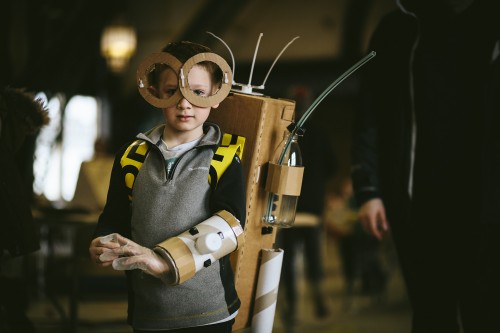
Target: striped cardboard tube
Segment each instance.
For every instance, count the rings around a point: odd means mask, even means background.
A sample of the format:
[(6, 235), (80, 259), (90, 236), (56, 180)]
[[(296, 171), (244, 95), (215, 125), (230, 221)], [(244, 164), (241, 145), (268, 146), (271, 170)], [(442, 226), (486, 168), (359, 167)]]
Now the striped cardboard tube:
[(258, 278), (251, 328), (251, 333), (272, 333), (278, 293), (281, 270), (284, 252), (282, 249), (261, 249), (261, 260)]

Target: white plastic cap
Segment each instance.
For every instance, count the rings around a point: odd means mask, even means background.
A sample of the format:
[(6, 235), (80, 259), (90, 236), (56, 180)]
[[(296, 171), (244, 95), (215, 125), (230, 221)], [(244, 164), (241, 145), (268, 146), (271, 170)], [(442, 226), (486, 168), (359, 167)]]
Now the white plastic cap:
[(216, 233), (211, 233), (203, 235), (196, 239), (195, 247), (200, 253), (205, 254), (213, 253), (220, 249), (222, 245), (222, 240), (220, 236)]

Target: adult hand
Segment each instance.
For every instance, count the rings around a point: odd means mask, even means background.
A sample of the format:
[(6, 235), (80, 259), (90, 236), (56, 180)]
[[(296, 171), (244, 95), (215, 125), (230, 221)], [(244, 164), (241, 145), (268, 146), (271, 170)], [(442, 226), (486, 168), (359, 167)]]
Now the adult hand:
[(377, 239), (382, 240), (383, 236), (389, 229), (388, 223), (386, 218), (385, 209), (383, 203), (381, 199), (376, 198), (370, 200), (366, 202), (360, 207), (359, 214), (359, 218), (361, 221), (365, 230), (369, 233), (376, 237)]
[(114, 270), (128, 270), (139, 269), (155, 277), (160, 279), (166, 283), (171, 283), (171, 271), (166, 261), (161, 256), (150, 249), (142, 246), (125, 237), (118, 234), (114, 234), (119, 245), (119, 247), (103, 252), (100, 258), (104, 263), (111, 259)]
[(89, 252), (91, 260), (101, 266), (106, 267), (111, 265), (114, 259), (118, 258), (118, 256), (106, 258), (108, 260), (104, 261), (102, 260), (101, 255), (105, 252), (109, 251), (120, 246), (116, 239), (116, 234), (112, 234), (105, 236), (96, 238), (92, 240), (89, 248)]

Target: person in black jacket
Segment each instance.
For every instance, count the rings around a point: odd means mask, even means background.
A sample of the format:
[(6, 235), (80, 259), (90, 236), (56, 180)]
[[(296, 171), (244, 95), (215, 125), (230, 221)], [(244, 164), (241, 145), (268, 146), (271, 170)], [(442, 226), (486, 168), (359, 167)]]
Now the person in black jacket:
[(372, 37), (370, 49), (377, 52), (377, 56), (362, 73), (362, 105), (356, 117), (354, 132), (352, 177), (356, 198), (361, 207), (359, 213), (366, 229), (380, 240), (390, 228), (395, 242), (413, 311), (412, 332), (460, 332), (485, 332), (500, 331), (496, 316), (500, 312), (498, 263), (500, 258), (500, 212), (497, 207), (500, 202), (500, 127), (500, 32), (498, 2), (485, 0), (455, 0), (426, 1), (400, 0), (398, 9), (382, 19)]

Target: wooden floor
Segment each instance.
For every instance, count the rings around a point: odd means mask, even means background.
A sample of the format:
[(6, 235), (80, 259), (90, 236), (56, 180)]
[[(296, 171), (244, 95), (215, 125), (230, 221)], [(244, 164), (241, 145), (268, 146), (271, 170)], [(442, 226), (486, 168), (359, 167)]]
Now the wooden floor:
[[(326, 277), (325, 286), (325, 296), (330, 314), (325, 318), (319, 319), (314, 316), (314, 306), (310, 291), (302, 272), (300, 282), (300, 296), (299, 313), (295, 326), (289, 327), (283, 317), (283, 298), (281, 290), (279, 296), (273, 329), (273, 333), (300, 333), (304, 332), (319, 333), (402, 333), (410, 332), (410, 311), (397, 263), (390, 243), (384, 249), (382, 254), (385, 267), (388, 273), (388, 283), (385, 292), (376, 296), (369, 296), (357, 291), (352, 296), (347, 296), (342, 272), (337, 244), (333, 239), (327, 239), (325, 243), (325, 257), (324, 261)], [(107, 298), (103, 295), (98, 300), (86, 299), (78, 303), (78, 321), (72, 328), (69, 324), (68, 312), (69, 304), (67, 295), (58, 295), (56, 303), (46, 297), (32, 301), (29, 310), (28, 315), (36, 327), (39, 333), (57, 332), (66, 333), (74, 332), (83, 333), (132, 333), (131, 329), (125, 322), (127, 304), (125, 294), (115, 293)], [(303, 268), (303, 259), (299, 258), (298, 266)], [(250, 328), (239, 332), (250, 332)], [(60, 310), (54, 304), (59, 304)]]

